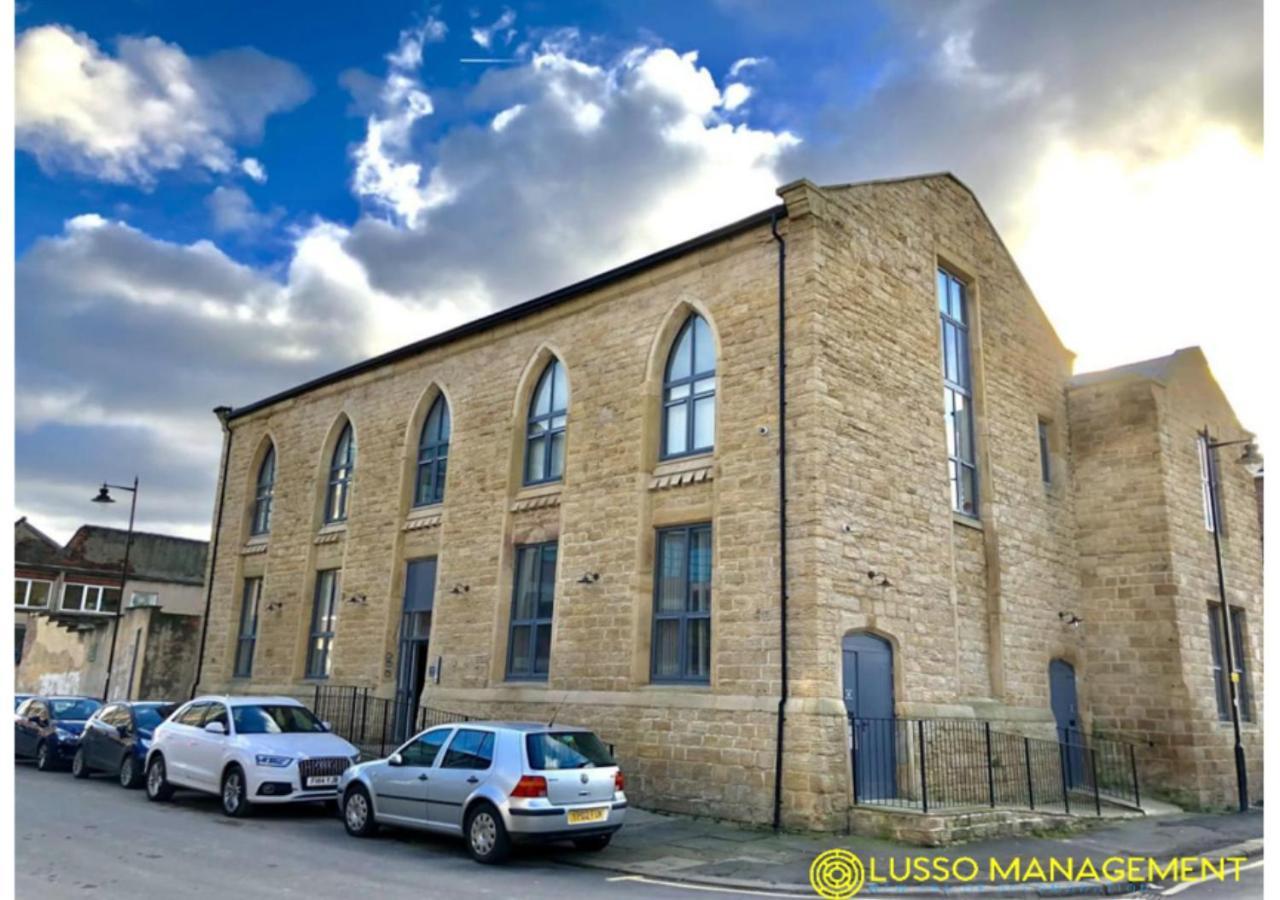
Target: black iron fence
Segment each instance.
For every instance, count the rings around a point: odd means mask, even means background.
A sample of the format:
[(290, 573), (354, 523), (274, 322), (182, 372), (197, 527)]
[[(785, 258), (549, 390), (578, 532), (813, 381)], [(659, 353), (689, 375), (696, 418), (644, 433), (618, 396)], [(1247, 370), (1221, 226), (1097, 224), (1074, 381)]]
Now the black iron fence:
[(333, 685), (316, 685), (312, 707), (317, 716), (328, 723), (333, 732), (357, 746), (366, 757), (384, 757), (413, 735), (431, 726), (469, 720), (468, 716), (422, 706), (415, 706), (391, 699), (373, 696), (370, 688)]
[(1059, 733), (1057, 741), (996, 731), (989, 722), (971, 719), (850, 718), (849, 731), (855, 803), (930, 811), (988, 806), (1102, 815), (1103, 802), (1141, 808), (1134, 746), (1116, 741), (1086, 740), (1082, 732)]

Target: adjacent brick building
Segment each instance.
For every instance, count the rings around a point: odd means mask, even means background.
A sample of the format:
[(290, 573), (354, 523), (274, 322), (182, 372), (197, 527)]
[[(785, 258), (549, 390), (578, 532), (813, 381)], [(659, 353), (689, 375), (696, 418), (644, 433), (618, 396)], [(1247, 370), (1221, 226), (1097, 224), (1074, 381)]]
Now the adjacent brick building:
[[(1223, 438), (1244, 435), (1197, 355), (1158, 388), (1133, 388), (1120, 374), (1072, 380), (1072, 361), (975, 198), (950, 175), (821, 188), (802, 180), (779, 189), (782, 205), (685, 244), (221, 416), (226, 428), (212, 567), (212, 603), (201, 688), (308, 695), (315, 684), (366, 685), (384, 696), (424, 694), (428, 706), (475, 715), (569, 719), (595, 728), (617, 747), (639, 804), (764, 823), (773, 817), (780, 698), (787, 692), (780, 806), (784, 825), (844, 828), (852, 796), (847, 712), (881, 705), (891, 716), (988, 718), (1027, 733), (1054, 733), (1049, 664), (1076, 678), (1080, 728), (1138, 741), (1154, 787), (1215, 804), (1230, 797), (1230, 741), (1217, 719), (1205, 604), (1213, 598), (1212, 542), (1201, 521), (1195, 433), (1200, 416)], [(1253, 722), (1261, 724), (1261, 541), (1249, 476), (1224, 462), (1232, 602), (1244, 608)]]

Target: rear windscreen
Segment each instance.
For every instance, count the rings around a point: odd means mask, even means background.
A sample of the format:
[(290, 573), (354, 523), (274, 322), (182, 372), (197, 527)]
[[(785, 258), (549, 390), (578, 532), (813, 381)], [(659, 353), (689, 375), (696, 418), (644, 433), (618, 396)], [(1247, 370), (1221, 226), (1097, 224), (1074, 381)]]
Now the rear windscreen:
[(536, 770), (573, 769), (615, 765), (607, 746), (592, 732), (579, 731), (573, 732), (527, 734), (526, 741), (530, 768)]

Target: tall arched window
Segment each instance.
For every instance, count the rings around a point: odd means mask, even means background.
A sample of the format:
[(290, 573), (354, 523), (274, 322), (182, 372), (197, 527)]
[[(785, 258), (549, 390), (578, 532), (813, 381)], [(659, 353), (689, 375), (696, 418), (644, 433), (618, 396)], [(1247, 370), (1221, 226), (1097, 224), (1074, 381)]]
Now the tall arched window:
[(351, 426), (349, 421), (344, 427), (335, 445), (330, 467), (325, 510), (325, 524), (345, 521), (347, 517), (351, 483), (354, 467), (356, 448)]
[(665, 368), (663, 391), (663, 421), (661, 457), (665, 459), (709, 451), (715, 444), (715, 349), (709, 326), (701, 316), (692, 314), (682, 327), (674, 343)]
[(559, 360), (552, 358), (539, 378), (530, 403), (526, 433), (524, 483), (528, 485), (559, 480), (563, 476), (565, 435), (568, 397), (567, 382), (563, 367)]
[(273, 498), (275, 471), (275, 454), (273, 445), (269, 445), (259, 469), (255, 491), (255, 500), (251, 531), (251, 535), (263, 535), (269, 533)]
[(420, 436), (414, 506), (423, 506), (443, 502), (447, 462), (451, 429), (450, 413), (445, 397), (441, 393), (434, 402), (426, 418)]

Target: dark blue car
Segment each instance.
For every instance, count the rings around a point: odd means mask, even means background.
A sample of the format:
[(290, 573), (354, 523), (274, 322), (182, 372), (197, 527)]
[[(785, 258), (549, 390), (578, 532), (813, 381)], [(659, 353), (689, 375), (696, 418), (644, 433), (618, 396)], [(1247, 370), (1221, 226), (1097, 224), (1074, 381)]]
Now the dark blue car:
[(61, 696), (54, 697), (34, 696), (24, 702), (15, 712), (15, 756), (34, 758), (38, 769), (45, 771), (64, 765), (74, 757), (85, 723), (102, 705), (99, 700), (83, 697)]
[(114, 702), (98, 710), (86, 724), (72, 763), (72, 774), (78, 778), (86, 778), (94, 772), (106, 772), (116, 776), (123, 787), (135, 788), (141, 785), (144, 776), (146, 756), (154, 729), (172, 714), (177, 705), (166, 702), (144, 701), (140, 702)]

